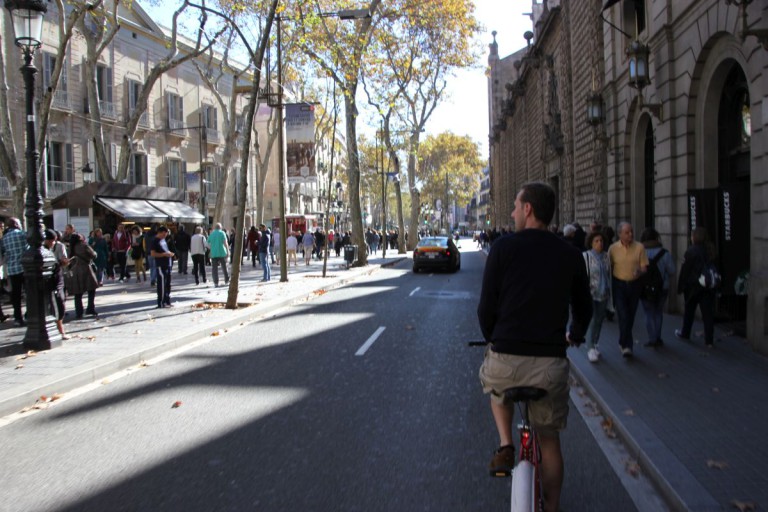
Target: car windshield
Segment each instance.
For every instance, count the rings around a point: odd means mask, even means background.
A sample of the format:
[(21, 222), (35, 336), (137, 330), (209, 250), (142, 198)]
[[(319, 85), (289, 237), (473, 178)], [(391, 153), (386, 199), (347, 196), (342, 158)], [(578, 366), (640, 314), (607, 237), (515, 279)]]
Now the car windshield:
[(418, 244), (417, 247), (440, 247), (444, 248), (448, 247), (448, 238), (444, 237), (431, 237), (422, 239)]

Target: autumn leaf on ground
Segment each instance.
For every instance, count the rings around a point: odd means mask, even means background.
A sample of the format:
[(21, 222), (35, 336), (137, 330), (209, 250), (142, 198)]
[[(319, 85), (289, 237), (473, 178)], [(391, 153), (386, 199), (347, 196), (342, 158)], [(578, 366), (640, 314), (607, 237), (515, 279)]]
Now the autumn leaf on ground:
[(323, 289), (319, 289), (321, 290), (316, 290), (313, 292), (314, 294), (319, 296), (323, 295), (327, 293), (327, 291)]
[(734, 500), (730, 503), (741, 512), (752, 511), (756, 511), (756, 504), (753, 502), (743, 502), (739, 500)]
[(639, 476), (640, 472), (640, 467), (637, 461), (629, 459), (626, 463), (625, 467), (628, 473), (632, 476), (636, 478)]
[(25, 364), (21, 363), (19, 364), (15, 367), (15, 371), (16, 370), (20, 369), (24, 367), (24, 365)]
[(145, 361), (143, 360), (137, 365), (142, 368), (151, 366)]
[(607, 437), (611, 438), (615, 438), (616, 434), (614, 430), (613, 429), (613, 422), (611, 418), (605, 418), (601, 423), (601, 425)]
[(179, 408), (182, 404), (182, 402), (181, 401), (177, 401), (172, 404), (172, 408)]
[(96, 336), (92, 335), (91, 336), (87, 336), (87, 338), (86, 339), (91, 342), (94, 342), (96, 340)]
[(713, 460), (709, 459), (711, 460), (707, 460), (707, 467), (710, 468), (718, 469), (722, 470), (727, 468), (728, 467), (728, 463), (724, 461), (717, 461)]
[(30, 357), (33, 357), (37, 355), (37, 352), (33, 351), (28, 351), (28, 352), (24, 354), (17, 357), (16, 360), (22, 360), (26, 359)]
[(220, 336), (221, 332), (217, 330), (217, 331), (212, 332), (210, 335), (213, 336)]
[(633, 410), (632, 409), (628, 409), (624, 411), (624, 414), (627, 416), (635, 416), (635, 414)]
[(405, 328), (407, 330), (414, 330), (414, 327), (411, 325), (406, 325)]

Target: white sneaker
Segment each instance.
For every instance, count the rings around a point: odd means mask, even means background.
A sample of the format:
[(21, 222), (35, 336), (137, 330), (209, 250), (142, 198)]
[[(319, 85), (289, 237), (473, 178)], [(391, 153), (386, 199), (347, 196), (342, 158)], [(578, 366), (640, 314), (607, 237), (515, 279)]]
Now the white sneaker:
[(588, 360), (593, 363), (597, 362), (599, 359), (599, 352), (594, 348), (588, 350)]

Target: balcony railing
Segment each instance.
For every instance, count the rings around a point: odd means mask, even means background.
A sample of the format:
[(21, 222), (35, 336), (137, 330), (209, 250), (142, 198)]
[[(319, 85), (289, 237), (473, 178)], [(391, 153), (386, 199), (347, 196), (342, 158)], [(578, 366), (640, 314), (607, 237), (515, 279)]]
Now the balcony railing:
[(71, 110), (71, 107), (67, 90), (58, 90), (58, 89), (54, 91), (52, 102), (52, 107), (57, 109), (64, 110)]
[(167, 121), (169, 133), (173, 134), (180, 137), (185, 137), (184, 130), (184, 124), (183, 120), (170, 118)]
[(117, 104), (113, 102), (103, 101), (105, 100), (99, 100), (99, 105), (102, 117), (106, 117), (116, 119), (118, 116)]
[(218, 130), (211, 128), (206, 128), (206, 137), (208, 142), (211, 143), (218, 143), (219, 139), (219, 134)]
[[(145, 128), (149, 128), (150, 127), (149, 122), (149, 117), (148, 112), (143, 112), (145, 113), (142, 113), (137, 124), (141, 127)], [(135, 108), (131, 108), (130, 112), (130, 116), (134, 115), (136, 109)]]
[(54, 198), (64, 193), (75, 189), (75, 182), (50, 181), (50, 179), (47, 183), (47, 198)]

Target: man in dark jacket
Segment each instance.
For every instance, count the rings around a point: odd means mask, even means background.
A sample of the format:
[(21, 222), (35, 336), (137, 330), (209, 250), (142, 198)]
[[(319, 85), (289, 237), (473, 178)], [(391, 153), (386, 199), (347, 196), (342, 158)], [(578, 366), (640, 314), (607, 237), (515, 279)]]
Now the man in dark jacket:
[[(565, 428), (568, 412), (569, 387), (568, 383), (569, 367), (566, 351), (569, 344), (581, 344), (592, 314), (592, 300), (585, 266), (579, 250), (547, 230), (556, 208), (556, 195), (551, 187), (543, 183), (530, 183), (523, 186), (516, 199), (514, 211), (515, 233), (500, 238), (492, 245), (486, 264), (478, 312), (479, 322), (484, 338), (491, 344), (479, 373), (484, 392), (491, 394), (491, 407), (500, 438), (500, 446), (490, 464), (490, 475), (509, 474), (515, 463), (512, 435), (513, 406), (503, 402), (505, 388), (527, 386), (545, 389), (548, 393), (542, 399), (529, 404), (530, 419), (539, 435), (541, 451), (541, 475), (546, 510), (558, 510), (563, 477), (563, 464), (558, 431)], [(573, 321), (568, 333), (569, 303), (572, 309)]]
[(179, 225), (178, 231), (175, 237), (175, 251), (171, 250), (171, 251), (176, 253), (178, 261), (178, 273), (186, 275), (188, 268), (188, 262), (191, 239), (190, 235), (186, 232), (183, 225)]
[(260, 224), (260, 234), (258, 247), (259, 257), (259, 261), (263, 270), (263, 282), (268, 282), (271, 278), (271, 273), (269, 252), (272, 239), (271, 231), (264, 224)]

